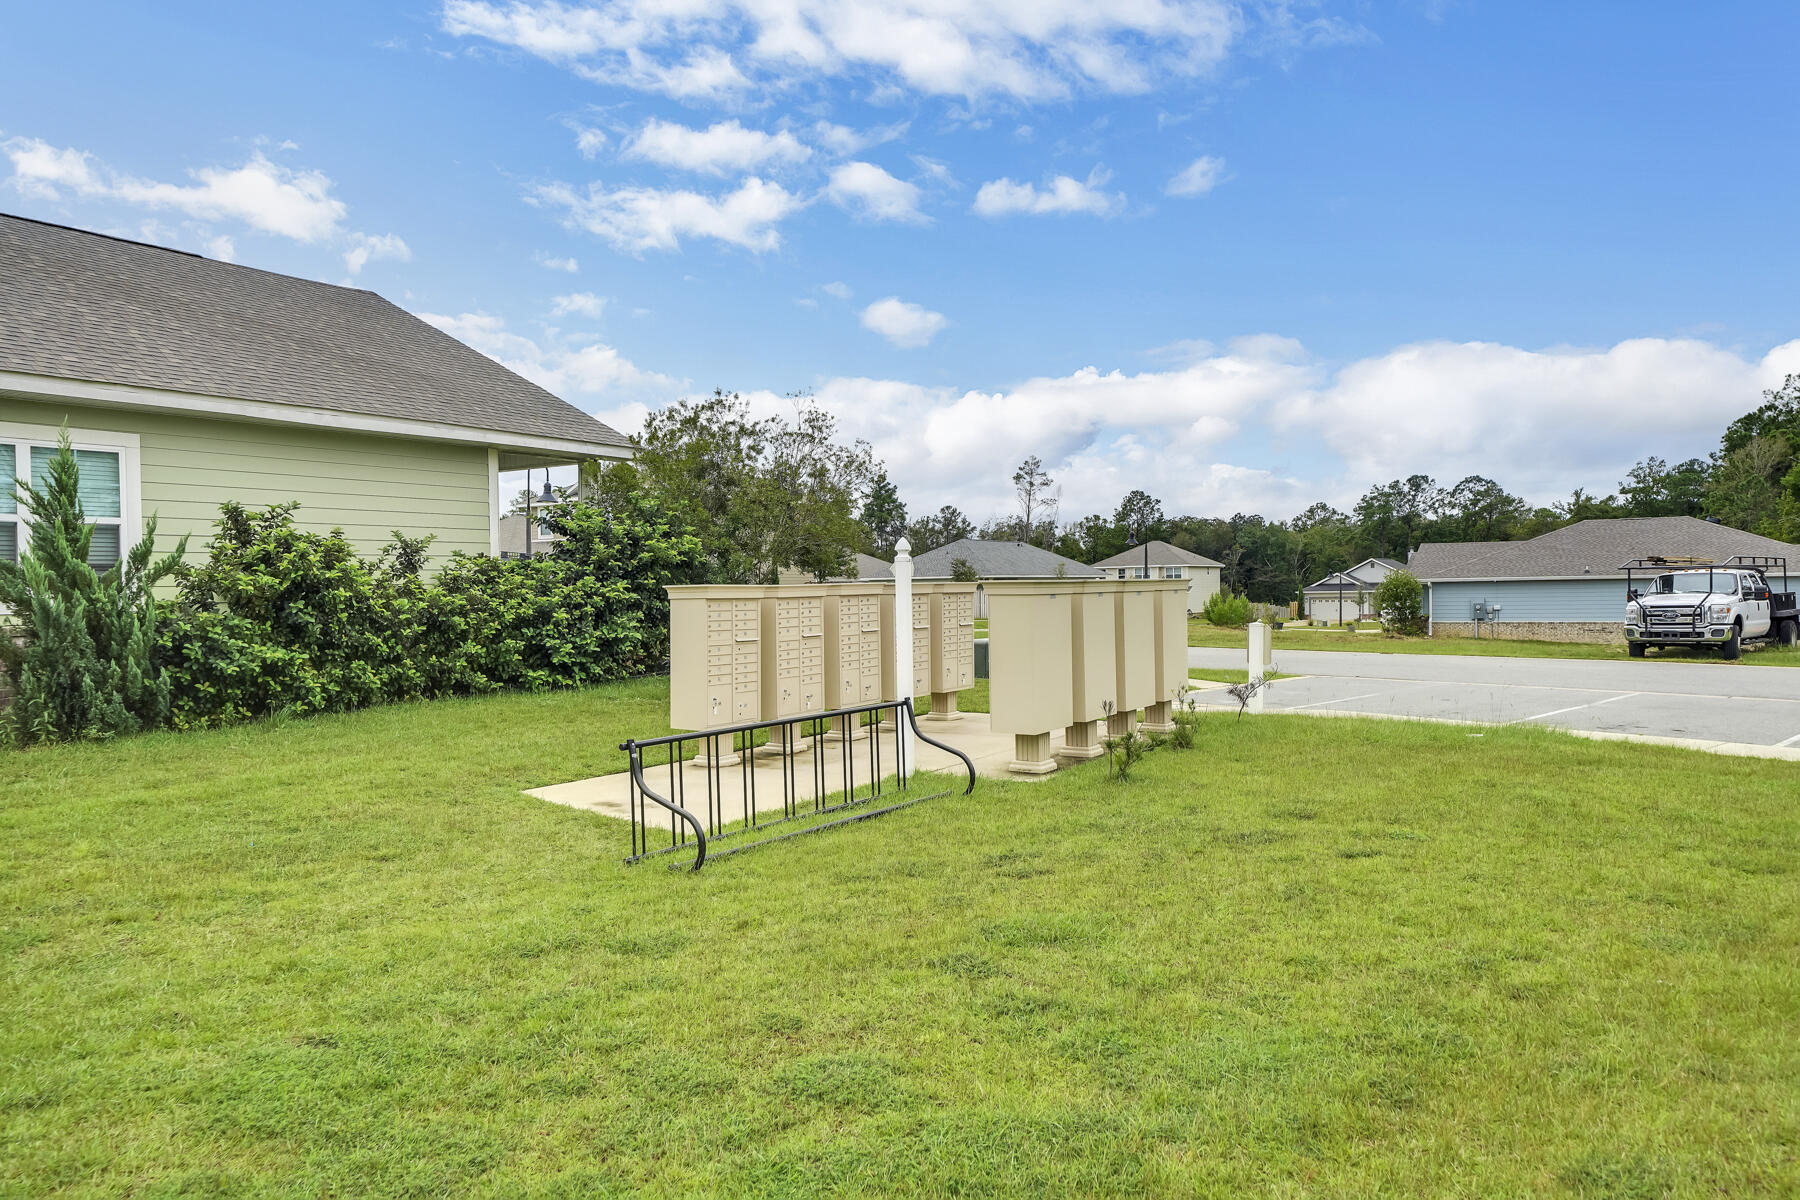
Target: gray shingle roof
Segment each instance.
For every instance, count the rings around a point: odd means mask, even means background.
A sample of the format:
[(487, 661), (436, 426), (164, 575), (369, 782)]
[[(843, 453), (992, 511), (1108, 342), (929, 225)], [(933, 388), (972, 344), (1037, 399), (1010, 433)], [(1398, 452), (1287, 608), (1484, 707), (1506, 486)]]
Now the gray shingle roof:
[(377, 417), (434, 422), (480, 430), (621, 446), (630, 442), (610, 427), (371, 292), (325, 284), (209, 259), (196, 255), (0, 213), (0, 370), (320, 409)]
[[(1154, 566), (1167, 565), (1188, 565), (1210, 567), (1222, 567), (1221, 563), (1199, 554), (1185, 550), (1161, 540), (1154, 540), (1147, 543), (1150, 564)], [(1122, 567), (1139, 566), (1143, 564), (1146, 546), (1140, 545), (1095, 563), (1096, 567)]]
[(1025, 578), (1097, 578), (1102, 574), (1097, 569), (1055, 553), (1026, 543), (1013, 541), (987, 541), (973, 538), (960, 540), (919, 555), (915, 559), (915, 577), (923, 579), (950, 579), (955, 559), (965, 559), (983, 579)]
[(1800, 564), (1800, 547), (1687, 516), (1587, 520), (1520, 542), (1423, 543), (1412, 555), (1407, 569), (1424, 581), (1556, 578), (1623, 575), (1619, 567), (1630, 558), (1652, 555), (1723, 559), (1736, 554), (1787, 557), (1791, 565)]

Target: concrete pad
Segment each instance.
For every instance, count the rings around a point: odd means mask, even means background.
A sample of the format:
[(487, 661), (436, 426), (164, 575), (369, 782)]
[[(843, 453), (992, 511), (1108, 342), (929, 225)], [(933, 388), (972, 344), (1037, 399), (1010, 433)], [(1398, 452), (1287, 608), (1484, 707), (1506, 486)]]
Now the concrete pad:
[[(722, 825), (745, 820), (753, 796), (759, 820), (782, 815), (785, 808), (795, 805), (807, 810), (842, 795), (853, 771), (856, 790), (862, 794), (879, 767), (884, 784), (892, 787), (895, 749), (891, 726), (883, 726), (878, 748), (868, 738), (852, 742), (826, 741), (790, 759), (757, 757), (753, 766), (742, 762), (710, 771), (687, 760), (672, 769), (652, 750), (644, 770), (647, 782), (662, 795), (678, 802), (707, 824), (709, 811)], [(958, 721), (925, 727), (926, 735), (969, 754), (979, 777), (1002, 779), (1042, 778), (1014, 774), (1007, 768), (1014, 755), (1013, 735), (993, 733), (987, 713), (963, 713)], [(534, 798), (629, 821), (631, 792), (629, 772), (623, 772), (526, 790)], [(962, 762), (951, 754), (915, 739), (917, 767), (924, 772), (942, 772), (957, 780), (967, 777)], [(648, 800), (652, 825), (669, 815)], [(1061, 730), (1051, 736), (1053, 751), (1063, 743)]]

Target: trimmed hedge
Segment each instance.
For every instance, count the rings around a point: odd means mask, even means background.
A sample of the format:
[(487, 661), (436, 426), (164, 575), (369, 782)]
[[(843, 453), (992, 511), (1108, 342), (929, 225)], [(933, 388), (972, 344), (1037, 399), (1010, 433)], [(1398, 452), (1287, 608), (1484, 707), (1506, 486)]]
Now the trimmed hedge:
[(628, 497), (604, 509), (574, 502), (545, 509), (544, 524), (562, 537), (551, 555), (526, 559), (455, 556), (433, 579), (423, 576), (428, 541), (399, 535), (373, 562), (359, 558), (341, 532), (311, 533), (294, 527), (292, 503), (255, 511), (226, 503), (205, 563), (179, 570), (179, 602), (158, 628), (157, 661), (170, 686), (170, 723), (181, 729), (223, 725), (276, 713), (306, 714), (353, 709), (379, 703), (516, 688), (539, 689), (584, 685), (646, 673), (667, 659), (668, 624), (664, 584), (697, 581), (703, 568), (699, 541), (685, 526), (642, 497)]

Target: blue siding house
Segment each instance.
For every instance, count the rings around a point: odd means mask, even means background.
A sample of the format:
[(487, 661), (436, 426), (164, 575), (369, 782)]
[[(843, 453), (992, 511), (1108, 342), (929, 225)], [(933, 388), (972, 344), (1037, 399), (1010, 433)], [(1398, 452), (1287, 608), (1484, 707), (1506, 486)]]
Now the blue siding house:
[[(1785, 557), (1800, 580), (1800, 547), (1691, 517), (1660, 517), (1586, 520), (1527, 540), (1511, 542), (1424, 543), (1410, 556), (1407, 568), (1425, 584), (1430, 631), (1437, 636), (1487, 636), (1566, 641), (1621, 641), (1626, 587), (1622, 564), (1631, 559), (1653, 555), (1721, 560), (1737, 554)], [(1499, 610), (1476, 627), (1476, 605), (1493, 605)]]

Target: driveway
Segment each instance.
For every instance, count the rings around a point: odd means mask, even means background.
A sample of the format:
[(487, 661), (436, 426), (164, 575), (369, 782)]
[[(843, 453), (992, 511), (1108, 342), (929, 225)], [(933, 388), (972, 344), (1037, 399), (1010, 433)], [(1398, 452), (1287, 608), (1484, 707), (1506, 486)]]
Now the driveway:
[[(1531, 723), (1606, 734), (1768, 747), (1800, 747), (1800, 668), (1696, 662), (1602, 661), (1276, 650), (1275, 670), (1302, 677), (1272, 681), (1264, 697), (1267, 711), (1346, 712), (1504, 724)], [(1244, 668), (1244, 652), (1232, 649), (1189, 648), (1192, 667)], [(1201, 704), (1235, 706), (1236, 701), (1216, 690), (1198, 695)]]

